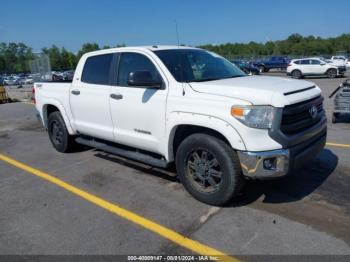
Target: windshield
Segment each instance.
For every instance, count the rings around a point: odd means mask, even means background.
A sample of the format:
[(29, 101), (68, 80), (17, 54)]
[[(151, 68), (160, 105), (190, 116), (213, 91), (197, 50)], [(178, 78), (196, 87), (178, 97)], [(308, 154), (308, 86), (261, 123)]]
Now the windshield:
[(230, 78), (246, 76), (246, 74), (237, 67), (227, 60), (214, 53), (198, 49), (173, 49), (169, 50), (165, 50), (153, 51), (162, 61), (174, 77), (179, 82), (199, 82), (217, 80), (228, 78)]

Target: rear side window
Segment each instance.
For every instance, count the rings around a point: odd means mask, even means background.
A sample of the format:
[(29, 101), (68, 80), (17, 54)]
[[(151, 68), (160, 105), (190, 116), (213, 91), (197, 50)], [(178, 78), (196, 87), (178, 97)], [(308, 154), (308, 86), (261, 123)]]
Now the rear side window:
[(297, 61), (292, 62), (295, 64), (300, 64), (301, 62), (301, 60), (297, 60)]
[(310, 64), (310, 60), (301, 60), (301, 64), (304, 65), (309, 65)]
[(110, 79), (111, 66), (113, 58), (113, 54), (106, 54), (104, 55), (100, 55), (88, 57), (85, 63), (81, 79), (82, 82), (93, 84), (108, 85), (110, 84), (109, 78)]
[(122, 53), (120, 59), (117, 85), (120, 86), (128, 86), (128, 79), (130, 72), (139, 71), (148, 71), (151, 73), (153, 80), (161, 80), (161, 78), (156, 68), (152, 62), (145, 56), (141, 54), (137, 53)]

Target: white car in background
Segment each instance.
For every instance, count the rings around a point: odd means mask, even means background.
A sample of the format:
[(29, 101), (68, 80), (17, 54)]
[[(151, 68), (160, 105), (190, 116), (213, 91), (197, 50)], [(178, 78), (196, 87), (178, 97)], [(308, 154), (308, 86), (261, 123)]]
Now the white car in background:
[(334, 78), (338, 76), (344, 76), (346, 70), (345, 66), (338, 66), (332, 63), (329, 63), (324, 60), (320, 58), (306, 58), (302, 59), (295, 59), (291, 61), (287, 68), (287, 74), (295, 78), (301, 78), (305, 76), (327, 76), (330, 78)]
[(348, 59), (344, 56), (332, 56), (331, 59), (332, 62), (336, 64), (343, 65), (349, 68), (350, 66), (350, 60)]

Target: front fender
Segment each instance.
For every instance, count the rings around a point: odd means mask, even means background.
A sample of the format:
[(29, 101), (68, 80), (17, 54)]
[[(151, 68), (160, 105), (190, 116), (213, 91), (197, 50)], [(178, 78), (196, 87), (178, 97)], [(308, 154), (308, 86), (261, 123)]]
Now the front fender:
[(168, 115), (166, 131), (166, 136), (168, 139), (168, 143), (164, 143), (168, 147), (163, 151), (169, 154), (165, 157), (170, 161), (174, 161), (173, 150), (173, 141), (177, 127), (181, 125), (190, 125), (208, 128), (218, 132), (226, 138), (230, 144), (233, 149), (245, 151), (246, 147), (241, 137), (234, 127), (229, 123), (219, 118), (207, 115), (199, 114), (195, 113), (181, 112), (173, 112)]

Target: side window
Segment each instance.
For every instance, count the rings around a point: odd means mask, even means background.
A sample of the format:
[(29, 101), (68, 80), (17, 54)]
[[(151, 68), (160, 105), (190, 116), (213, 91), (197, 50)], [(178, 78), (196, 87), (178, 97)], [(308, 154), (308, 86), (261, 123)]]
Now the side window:
[(149, 71), (151, 74), (153, 79), (156, 80), (160, 80), (161, 78), (156, 68), (152, 62), (145, 56), (141, 54), (137, 53), (122, 53), (120, 57), (118, 76), (117, 85), (120, 86), (128, 86), (128, 79), (130, 72), (139, 71)]
[(301, 64), (304, 65), (309, 65), (310, 64), (310, 60), (301, 60)]
[(301, 60), (296, 60), (298, 61), (294, 61), (294, 64), (300, 64), (301, 62)]
[(100, 55), (88, 57), (85, 63), (84, 68), (82, 74), (81, 81), (86, 83), (95, 84), (105, 85), (109, 85), (109, 79), (113, 57), (113, 54), (107, 54), (103, 55)]
[(313, 59), (312, 61), (311, 59), (311, 64), (316, 65), (318, 65), (322, 63), (318, 60)]

